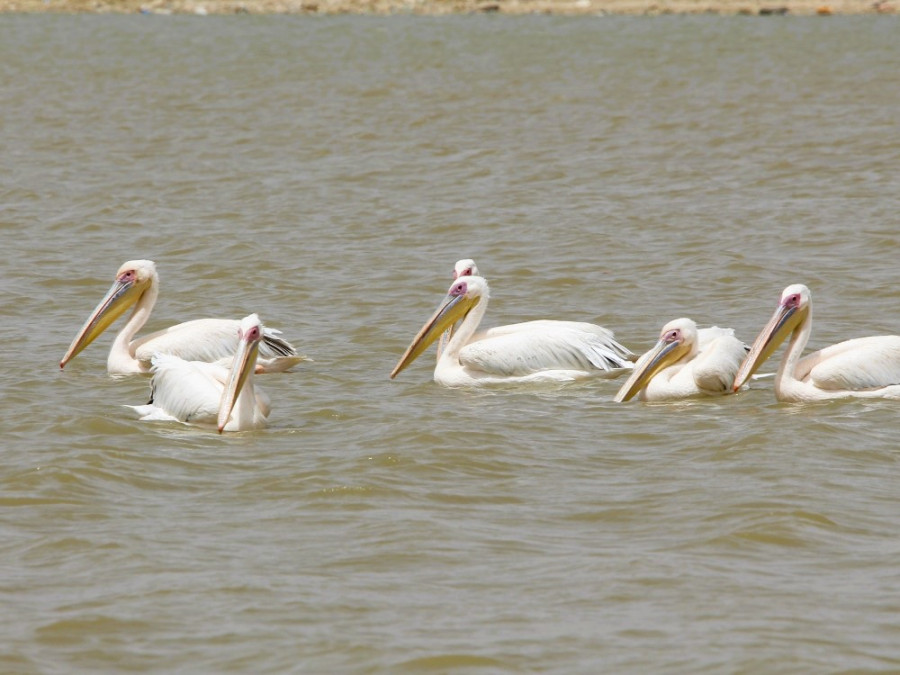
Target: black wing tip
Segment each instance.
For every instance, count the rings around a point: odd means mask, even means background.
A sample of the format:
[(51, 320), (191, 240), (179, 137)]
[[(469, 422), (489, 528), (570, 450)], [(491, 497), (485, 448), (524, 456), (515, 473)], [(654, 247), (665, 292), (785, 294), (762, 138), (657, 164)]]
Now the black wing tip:
[(265, 334), (263, 342), (269, 353), (266, 353), (266, 356), (276, 356), (287, 357), (298, 356), (296, 349), (290, 343), (283, 339), (271, 334)]

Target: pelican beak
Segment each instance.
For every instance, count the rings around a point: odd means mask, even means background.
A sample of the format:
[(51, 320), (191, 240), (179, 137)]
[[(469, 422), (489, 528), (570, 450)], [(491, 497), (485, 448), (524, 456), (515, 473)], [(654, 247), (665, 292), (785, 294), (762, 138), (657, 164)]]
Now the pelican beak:
[(223, 391), (217, 419), (218, 432), (221, 433), (228, 422), (237, 400), (249, 376), (255, 370), (259, 347), (259, 343), (262, 335), (260, 331), (254, 339), (245, 339), (243, 335), (240, 341), (231, 366), (230, 372)]
[[(463, 319), (480, 300), (480, 296), (476, 295), (471, 297), (466, 294), (460, 295), (448, 295), (432, 316), (424, 325), (415, 337), (391, 373), (391, 380), (420, 355), (436, 340), (441, 337), (444, 332), (449, 330), (459, 321)], [(441, 348), (446, 348), (446, 342), (441, 342)]]
[(757, 337), (739, 369), (734, 381), (733, 388), (736, 393), (744, 384), (798, 326), (805, 318), (808, 312), (807, 306), (802, 308), (779, 305), (772, 317)]
[(661, 338), (650, 350), (639, 359), (630, 376), (614, 397), (614, 401), (619, 402), (628, 401), (644, 388), (654, 376), (666, 367), (676, 362), (689, 352), (690, 348), (682, 340), (670, 341)]
[(62, 368), (92, 342), (130, 307), (136, 303), (150, 281), (126, 280), (117, 279), (113, 284), (105, 296), (95, 308), (69, 347), (66, 353), (60, 362), (60, 368)]

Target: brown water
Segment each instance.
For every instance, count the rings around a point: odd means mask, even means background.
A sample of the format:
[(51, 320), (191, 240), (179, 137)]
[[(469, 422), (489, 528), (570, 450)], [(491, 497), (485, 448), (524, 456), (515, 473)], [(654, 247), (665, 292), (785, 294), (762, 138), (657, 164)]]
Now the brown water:
[[(812, 288), (817, 310), (811, 348), (858, 335), (900, 332), (898, 277), (900, 248), (900, 42), (896, 17), (820, 18), (377, 18), (4, 16), (0, 22), (0, 226), (3, 254), (0, 494), (0, 669), (4, 672), (791, 673), (900, 670), (900, 477), (897, 403), (872, 401), (800, 406), (777, 404), (765, 380), (740, 397), (671, 405), (613, 404), (618, 382), (597, 382), (555, 390), (453, 391), (431, 383), (430, 353), (392, 382), (387, 373), (448, 286), (454, 260), (473, 256), (492, 283), (491, 323), (543, 317), (598, 320), (637, 352), (650, 347), (662, 323), (679, 316), (731, 327), (751, 341), (789, 282)], [(254, 310), (316, 360), (293, 375), (265, 379), (274, 406), (267, 431), (220, 436), (192, 427), (137, 422), (123, 405), (145, 402), (148, 383), (105, 376), (106, 335), (60, 373), (56, 364), (122, 261), (139, 257), (156, 259), (164, 285), (149, 330), (198, 316), (242, 316)]]

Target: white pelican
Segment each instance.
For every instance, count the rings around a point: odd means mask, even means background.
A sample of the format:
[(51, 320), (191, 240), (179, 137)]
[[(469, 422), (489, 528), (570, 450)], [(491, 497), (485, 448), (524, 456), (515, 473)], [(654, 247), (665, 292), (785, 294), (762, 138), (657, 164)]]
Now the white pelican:
[(261, 341), (264, 337), (264, 327), (255, 313), (239, 321), (237, 348), (229, 368), (219, 363), (188, 361), (169, 354), (156, 354), (152, 360), (151, 402), (147, 405), (131, 407), (140, 414), (142, 420), (178, 421), (185, 423), (217, 425), (218, 431), (240, 431), (265, 427), (270, 410), (270, 400), (262, 390), (254, 386), (253, 375)]
[(812, 314), (810, 289), (801, 284), (793, 284), (784, 289), (775, 313), (756, 339), (735, 378), (733, 387), (736, 391), (779, 346), (790, 334), (791, 338), (775, 377), (774, 386), (776, 398), (780, 401), (801, 402), (848, 398), (885, 398), (900, 399), (900, 336), (893, 335), (858, 338), (841, 342), (800, 358), (811, 334)]
[[(454, 268), (451, 279), (455, 280), (465, 276), (480, 276), (477, 266), (473, 259), (461, 259), (456, 262)], [(446, 347), (456, 328), (456, 323), (447, 328), (441, 335), (438, 341), (436, 349), (436, 359), (440, 360), (441, 355)], [(482, 338), (487, 331), (479, 331), (472, 337), (471, 341)]]
[(592, 376), (615, 377), (632, 367), (633, 354), (615, 340), (611, 331), (594, 324), (568, 321), (539, 320), (494, 328), (482, 335), (472, 338), (488, 306), (489, 290), (486, 280), (478, 276), (465, 276), (453, 282), (446, 298), (416, 336), (390, 375), (392, 379), (417, 357), (449, 327), (460, 322), (439, 358), (434, 373), (434, 381), (446, 386), (476, 386), (488, 384), (534, 382), (563, 382)]
[[(489, 337), (509, 334), (518, 331), (534, 331), (536, 321), (529, 321), (484, 329), (476, 331), (468, 341), (470, 343)], [(455, 263), (452, 278), (456, 280), (468, 276), (481, 277), (478, 267), (473, 259), (460, 259)], [(578, 328), (590, 332), (598, 332), (603, 337), (612, 337), (612, 333), (604, 328), (590, 323), (555, 321), (550, 320), (549, 323), (566, 324), (572, 325), (577, 324)], [(458, 322), (449, 327), (441, 336), (437, 350), (438, 360), (443, 350), (456, 329)], [(619, 345), (627, 354), (629, 360), (634, 361), (637, 357), (624, 347)], [(569, 360), (564, 357), (560, 367), (564, 369), (569, 367)], [(552, 362), (548, 362), (546, 367), (552, 367)]]
[[(159, 294), (159, 279), (154, 261), (133, 260), (125, 263), (117, 271), (114, 283), (84, 324), (60, 362), (61, 369), (86, 347), (130, 307), (134, 304), (134, 311), (115, 339), (108, 357), (107, 366), (110, 375), (125, 375), (150, 372), (152, 356), (159, 353), (169, 354), (191, 361), (216, 361), (220, 359), (230, 359), (237, 346), (237, 330), (241, 321), (226, 319), (201, 319), (190, 321), (135, 339), (136, 334), (148, 320)], [(280, 331), (266, 328), (260, 351), (263, 357), (257, 365), (258, 372), (283, 372), (307, 358), (298, 354), (292, 345), (280, 337)]]
[(470, 259), (461, 259), (455, 263), (454, 270), (452, 275), (453, 281), (464, 276), (481, 276), (474, 260)]
[(697, 396), (717, 396), (731, 393), (735, 375), (748, 349), (735, 335), (733, 330), (715, 327), (698, 330), (695, 322), (687, 318), (680, 318), (667, 323), (662, 329), (657, 344), (638, 360), (631, 375), (613, 399), (618, 402), (626, 401), (639, 393), (639, 399), (646, 401), (665, 401)]

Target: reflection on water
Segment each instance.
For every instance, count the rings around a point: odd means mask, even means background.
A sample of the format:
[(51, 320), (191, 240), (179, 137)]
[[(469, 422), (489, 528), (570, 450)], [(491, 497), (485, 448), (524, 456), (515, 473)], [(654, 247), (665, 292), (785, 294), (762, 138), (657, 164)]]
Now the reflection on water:
[[(898, 333), (896, 284), (900, 90), (896, 81), (900, 52), (891, 17), (812, 19), (464, 17), (408, 18), (7, 16), (0, 28), (0, 92), (3, 100), (0, 226), (4, 233), (2, 418), (3, 594), (9, 616), (0, 666), (18, 672), (121, 670), (290, 671), (638, 671), (888, 669), (900, 665), (893, 590), (897, 413), (892, 402), (777, 405), (765, 380), (737, 398), (667, 405), (613, 404), (617, 380), (550, 390), (450, 391), (431, 383), (431, 358), (421, 358), (392, 383), (387, 373), (446, 289), (454, 260), (473, 256), (492, 285), (488, 324), (551, 318), (597, 321), (637, 353), (651, 346), (664, 322), (679, 316), (735, 328), (741, 339), (752, 340), (788, 282), (804, 282), (816, 296), (813, 348), (858, 335)], [(147, 381), (106, 377), (106, 335), (59, 373), (57, 362), (122, 261), (156, 259), (163, 288), (148, 331), (200, 316), (261, 316), (315, 360), (293, 374), (265, 380), (273, 405), (268, 431), (220, 436), (201, 429), (137, 422), (123, 405), (147, 401)]]

